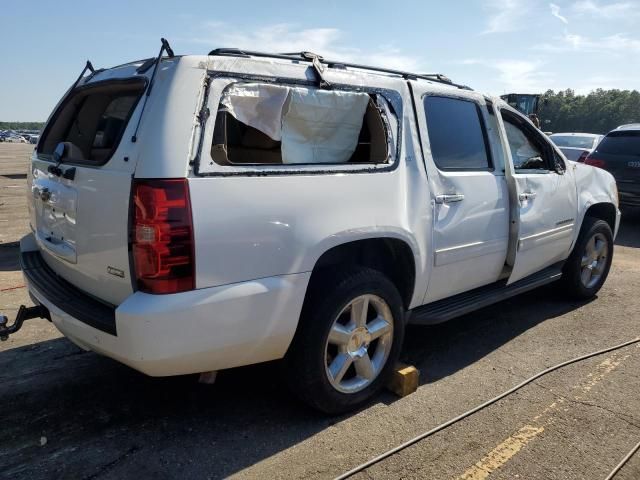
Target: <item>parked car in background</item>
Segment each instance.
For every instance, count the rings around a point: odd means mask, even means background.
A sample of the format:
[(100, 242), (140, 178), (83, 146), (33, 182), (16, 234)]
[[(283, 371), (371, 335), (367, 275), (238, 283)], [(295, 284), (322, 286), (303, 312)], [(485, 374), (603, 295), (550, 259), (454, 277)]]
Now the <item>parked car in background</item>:
[(291, 390), (317, 409), (335, 414), (358, 407), (383, 387), (398, 360), (406, 323), (435, 324), (556, 280), (566, 297), (591, 298), (603, 285), (610, 267), (619, 218), (614, 178), (608, 172), (564, 159), (554, 144), (523, 115), (498, 98), (491, 98), (440, 77), (328, 62), (308, 53), (285, 55), (218, 49), (205, 56), (181, 56), (134, 63), (96, 72), (71, 87), (52, 115), (32, 156), (28, 177), (29, 209), (32, 231), (21, 240), (21, 265), (39, 316), (46, 315), (71, 341), (155, 376), (199, 373), (282, 359)]
[(603, 135), (586, 133), (555, 133), (550, 136), (551, 140), (558, 146), (567, 159), (580, 162), (584, 161), (587, 155), (593, 151), (603, 137)]
[(10, 135), (5, 138), (5, 142), (14, 143), (28, 143), (26, 139), (24, 137), (17, 135)]
[(616, 178), (618, 188), (620, 204), (631, 206), (640, 206), (640, 123), (636, 124), (623, 125), (608, 133), (601, 141), (593, 152), (586, 157), (585, 163), (607, 170)]

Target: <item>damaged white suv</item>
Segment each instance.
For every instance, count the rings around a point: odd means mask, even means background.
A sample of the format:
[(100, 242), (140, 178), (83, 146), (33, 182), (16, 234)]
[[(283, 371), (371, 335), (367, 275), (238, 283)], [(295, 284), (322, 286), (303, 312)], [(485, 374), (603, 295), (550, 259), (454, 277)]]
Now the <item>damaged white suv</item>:
[[(21, 319), (46, 316), (72, 341), (155, 377), (207, 372), (284, 358), (293, 391), (314, 407), (333, 414), (361, 405), (383, 386), (397, 361), (406, 323), (429, 324), (441, 322), (558, 279), (568, 295), (587, 298), (598, 291), (608, 275), (619, 218), (615, 180), (606, 171), (566, 160), (549, 139), (504, 102), (455, 84), (442, 75), (422, 75), (327, 61), (310, 53), (275, 55), (219, 48), (206, 56), (168, 55), (82, 75), (53, 111), (32, 159), (29, 175), (31, 233), (21, 241), (21, 261), (29, 290), (38, 307), (24, 308)], [(3, 326), (5, 336), (17, 328)]]

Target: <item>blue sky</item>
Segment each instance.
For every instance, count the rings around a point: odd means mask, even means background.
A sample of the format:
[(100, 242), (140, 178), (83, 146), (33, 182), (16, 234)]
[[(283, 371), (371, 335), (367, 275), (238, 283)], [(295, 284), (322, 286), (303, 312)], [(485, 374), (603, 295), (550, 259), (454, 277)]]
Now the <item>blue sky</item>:
[(204, 54), (214, 47), (229, 46), (268, 51), (311, 50), (327, 57), (425, 72), (440, 72), (485, 93), (528, 92), (572, 88), (582, 94), (596, 88), (640, 89), (640, 0), (556, 0), (552, 2), (531, 0), (423, 1), (371, 0), (366, 2), (325, 0), (321, 2), (245, 0), (241, 2), (112, 0), (58, 1), (33, 1), (4, 4), (0, 22), (0, 44), (3, 52), (0, 73), (0, 121), (44, 121), (59, 98), (79, 73), (87, 58), (97, 67), (106, 67), (157, 54), (161, 35), (169, 39), (176, 54)]

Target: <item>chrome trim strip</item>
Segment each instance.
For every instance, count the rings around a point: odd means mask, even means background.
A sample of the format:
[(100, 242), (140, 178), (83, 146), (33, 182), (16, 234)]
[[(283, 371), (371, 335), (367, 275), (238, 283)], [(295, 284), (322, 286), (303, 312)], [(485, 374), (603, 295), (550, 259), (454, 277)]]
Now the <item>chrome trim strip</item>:
[(518, 252), (525, 251), (566, 237), (570, 237), (573, 231), (575, 223), (564, 225), (559, 227), (524, 237), (519, 239), (518, 244)]
[(480, 241), (462, 245), (440, 249), (435, 251), (434, 260), (434, 266), (440, 266), (450, 264), (481, 256), (502, 252), (506, 253), (508, 245), (508, 237), (501, 238), (487, 241)]

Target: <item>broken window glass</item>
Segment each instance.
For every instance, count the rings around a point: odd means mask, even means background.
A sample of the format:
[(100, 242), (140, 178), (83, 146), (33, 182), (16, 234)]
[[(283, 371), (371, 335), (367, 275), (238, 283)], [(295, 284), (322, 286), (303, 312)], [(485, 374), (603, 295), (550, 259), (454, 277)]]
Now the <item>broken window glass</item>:
[(388, 127), (383, 118), (390, 110), (382, 99), (378, 105), (376, 96), (367, 93), (254, 83), (233, 84), (224, 93), (221, 99), (214, 129), (212, 156), (217, 163), (224, 165), (243, 164), (248, 165), (299, 164), (385, 163), (389, 161)]

